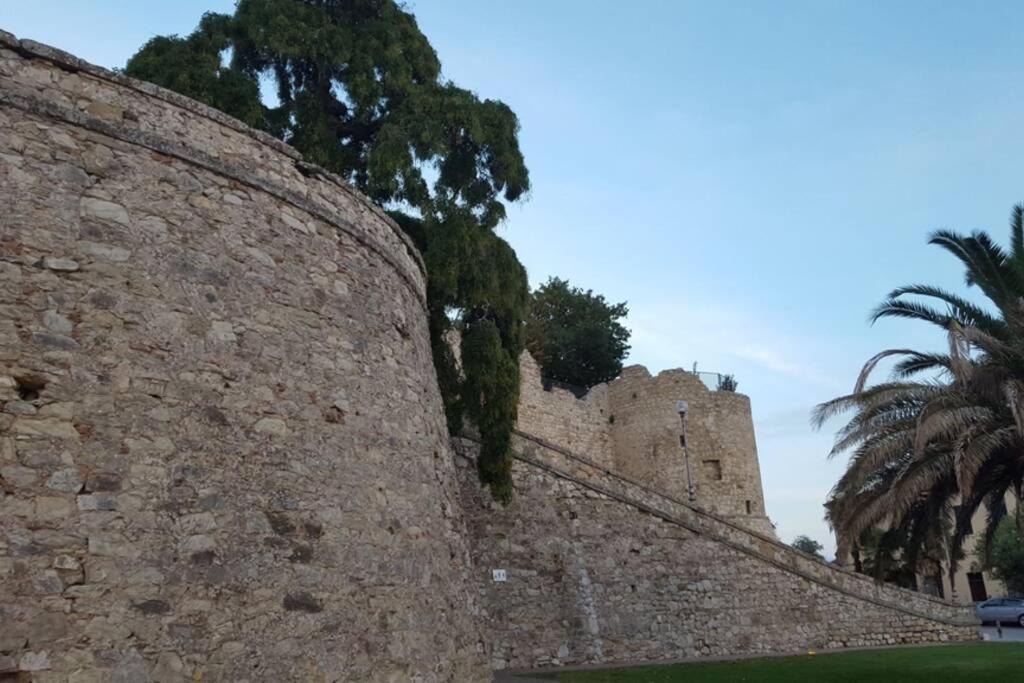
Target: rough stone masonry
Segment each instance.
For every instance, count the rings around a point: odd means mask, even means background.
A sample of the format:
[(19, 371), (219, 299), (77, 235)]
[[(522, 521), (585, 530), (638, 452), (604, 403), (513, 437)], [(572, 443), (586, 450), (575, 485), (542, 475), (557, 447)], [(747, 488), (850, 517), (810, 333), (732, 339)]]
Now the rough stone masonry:
[[(481, 490), (473, 471), (474, 444), (460, 439), (453, 458), (430, 356), (421, 257), (386, 216), (344, 182), (301, 161), (294, 150), (190, 99), (93, 67), (56, 50), (0, 32), (0, 680), (57, 683), (227, 681), (487, 681), (491, 668), (641, 660), (972, 638), (976, 623), (967, 608), (873, 583), (792, 550), (765, 533), (759, 474), (745, 396), (713, 396), (681, 372), (655, 377), (635, 368), (580, 402), (525, 382), (517, 442), (516, 501), (501, 509)], [(697, 504), (685, 500), (673, 400), (682, 392), (694, 403)]]
[[(799, 652), (824, 649), (977, 639), (977, 622), (969, 608), (890, 586), (822, 562), (777, 541), (765, 514), (749, 398), (731, 391), (711, 391), (691, 373), (673, 369), (653, 376), (642, 366), (627, 367), (618, 378), (581, 396), (543, 385), (537, 364), (525, 353), (521, 359), (521, 397), (513, 476), (516, 494), (511, 505), (503, 509), (481, 491), (474, 473), (475, 443), (457, 439), (462, 488), (491, 664), (494, 669), (589, 664), (616, 664), (673, 659)], [(682, 425), (676, 401), (688, 402), (686, 449), (681, 448)]]
[(193, 101), (87, 65), (66, 54), (4, 34), (0, 36), (0, 622), (0, 680), (85, 683), (161, 681), (475, 681), (488, 677), (467, 583), (468, 559), (447, 434), (432, 367), (424, 307), (424, 275), (419, 256), (382, 212), (334, 177), (301, 163), (293, 150)]

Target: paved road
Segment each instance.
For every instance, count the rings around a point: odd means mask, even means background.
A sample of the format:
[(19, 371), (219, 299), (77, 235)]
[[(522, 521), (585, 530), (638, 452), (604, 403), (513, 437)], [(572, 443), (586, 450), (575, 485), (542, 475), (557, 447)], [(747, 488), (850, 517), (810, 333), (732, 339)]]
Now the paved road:
[[(1024, 642), (1024, 628), (1015, 626), (1003, 626), (1002, 640), (1010, 642)], [(992, 626), (983, 626), (981, 629), (982, 636), (985, 640), (996, 641), (1000, 640), (996, 627)]]

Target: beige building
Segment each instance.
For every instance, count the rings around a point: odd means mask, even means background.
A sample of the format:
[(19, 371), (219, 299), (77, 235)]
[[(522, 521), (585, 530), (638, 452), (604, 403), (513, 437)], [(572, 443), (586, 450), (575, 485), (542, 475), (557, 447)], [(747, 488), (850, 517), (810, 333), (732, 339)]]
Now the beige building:
[[(983, 569), (979, 546), (987, 522), (988, 512), (985, 507), (980, 507), (972, 517), (971, 532), (965, 540), (963, 548), (965, 554), (951, 580), (948, 562), (942, 562), (934, 572), (920, 571), (915, 573), (916, 590), (928, 594), (960, 603), (970, 603), (982, 601), (992, 597), (1006, 596), (1007, 592), (1005, 584), (988, 571)], [(852, 568), (854, 564), (847, 545), (841, 540), (837, 539), (837, 561), (841, 566)], [(1006, 513), (1011, 513), (1015, 510), (1017, 502), (1013, 494), (1008, 492), (1004, 498), (1004, 502)]]
[[(987, 571), (983, 570), (978, 545), (982, 539), (988, 516), (988, 510), (982, 506), (975, 513), (972, 519), (972, 533), (966, 540), (964, 546), (964, 558), (960, 563), (952, 581), (949, 576), (948, 565), (944, 562), (940, 578), (942, 589), (939, 595), (957, 602), (977, 602), (992, 597), (999, 597), (1007, 595), (1006, 585)], [(918, 576), (918, 580), (922, 590), (929, 589), (934, 590), (938, 583), (937, 579)], [(1015, 510), (1017, 501), (1012, 493), (1007, 493), (1004, 499), (1007, 514)]]

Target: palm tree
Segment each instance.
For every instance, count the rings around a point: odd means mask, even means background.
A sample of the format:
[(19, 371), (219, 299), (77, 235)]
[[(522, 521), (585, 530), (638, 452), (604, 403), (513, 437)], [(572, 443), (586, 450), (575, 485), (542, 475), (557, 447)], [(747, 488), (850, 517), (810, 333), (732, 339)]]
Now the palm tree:
[[(962, 235), (947, 231), (934, 232), (928, 241), (954, 255), (965, 267), (966, 285), (979, 289), (991, 306), (980, 306), (941, 288), (921, 284), (898, 288), (872, 313), (871, 320), (897, 317), (927, 322), (943, 330), (949, 347), (946, 353), (927, 353), (909, 349), (889, 349), (874, 356), (864, 365), (852, 393), (817, 406), (812, 419), (818, 428), (835, 415), (852, 412), (852, 418), (838, 431), (830, 457), (849, 452), (849, 467), (833, 489), (826, 505), (827, 518), (844, 546), (854, 546), (864, 532), (878, 525), (886, 526), (901, 543), (905, 561), (912, 566), (942, 554), (949, 558), (950, 574), (955, 572), (972, 516), (982, 504), (991, 512), (1010, 490), (1020, 498), (1024, 465), (1024, 206), (1017, 205), (1012, 212), (1010, 251), (1005, 251), (984, 232)], [(868, 386), (868, 379), (880, 361), (898, 357), (890, 381)], [(997, 519), (990, 515), (986, 538), (994, 531)]]

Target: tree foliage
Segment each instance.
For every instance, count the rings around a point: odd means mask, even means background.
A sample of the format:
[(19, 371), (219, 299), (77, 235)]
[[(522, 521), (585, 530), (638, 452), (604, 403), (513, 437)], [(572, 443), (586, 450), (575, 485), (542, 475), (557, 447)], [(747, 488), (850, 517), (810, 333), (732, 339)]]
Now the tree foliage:
[(938, 567), (938, 564), (919, 557), (910, 562), (906, 559), (913, 554), (907, 547), (907, 536), (904, 529), (898, 527), (886, 530), (874, 527), (863, 530), (852, 549), (855, 571), (870, 576), (880, 582), (892, 583), (906, 588), (917, 589), (916, 570), (932, 574), (924, 568)]
[[(395, 0), (240, 0), (233, 15), (205, 14), (195, 32), (186, 37), (162, 36), (151, 39), (128, 61), (126, 72), (202, 101), (288, 142), (308, 160), (341, 175), (385, 208), (422, 250), (427, 264), (431, 339), (442, 394), (452, 431), (461, 430), (463, 414), (476, 421), (484, 441), (479, 474), (500, 500), (509, 498), (508, 443), (518, 398), (518, 356), (523, 347), (522, 325), (527, 313), (528, 287), (524, 271), (511, 248), (492, 231), (505, 218), (505, 203), (519, 200), (529, 189), (529, 176), (518, 143), (518, 118), (502, 101), (482, 99), (442, 78), (440, 61), (412, 15)], [(459, 372), (444, 337), (453, 326), (462, 330), (463, 371)], [(276, 101), (263, 100), (260, 84), (271, 84)]]
[[(828, 519), (842, 540), (857, 539), (863, 531), (879, 524), (886, 527), (904, 550), (903, 558), (911, 567), (941, 551), (948, 558), (950, 574), (956, 571), (973, 514), (981, 507), (996, 511), (1009, 490), (1019, 499), (1024, 478), (1024, 269), (1024, 208), (1017, 206), (1012, 213), (1010, 249), (1005, 250), (983, 231), (965, 235), (944, 231), (935, 232), (929, 241), (958, 258), (964, 268), (966, 284), (984, 296), (985, 304), (977, 304), (957, 294), (926, 284), (896, 288), (874, 313), (872, 319), (901, 318), (925, 322), (941, 329), (948, 348), (944, 353), (892, 348), (875, 355), (864, 367), (851, 393), (818, 406), (813, 419), (819, 426), (837, 414), (853, 413), (837, 434), (832, 454), (850, 453), (847, 469), (834, 488), (826, 506)], [(868, 380), (875, 367), (886, 358), (897, 358), (891, 380), (868, 386)], [(998, 520), (990, 513), (987, 534)]]
[(822, 552), (823, 548), (822, 544), (811, 538), (805, 535), (798, 535), (790, 545), (796, 549), (824, 560)]
[(1015, 514), (1003, 517), (998, 523), (993, 533), (985, 544), (983, 552), (986, 568), (990, 569), (999, 580), (1003, 581), (1011, 595), (1024, 597), (1024, 509), (1018, 504)]
[(724, 374), (719, 376), (717, 387), (718, 391), (736, 392), (738, 388), (738, 383), (733, 374)]
[(526, 346), (540, 365), (545, 377), (570, 384), (589, 387), (611, 380), (621, 372), (623, 360), (629, 348), (630, 331), (618, 322), (628, 314), (626, 303), (611, 304), (601, 295), (572, 286), (565, 280), (551, 278), (532, 293), (529, 316), (526, 328)]

